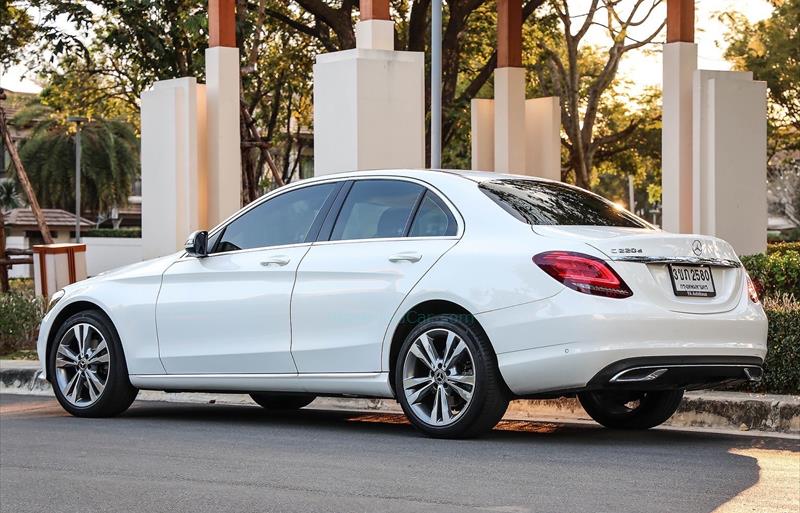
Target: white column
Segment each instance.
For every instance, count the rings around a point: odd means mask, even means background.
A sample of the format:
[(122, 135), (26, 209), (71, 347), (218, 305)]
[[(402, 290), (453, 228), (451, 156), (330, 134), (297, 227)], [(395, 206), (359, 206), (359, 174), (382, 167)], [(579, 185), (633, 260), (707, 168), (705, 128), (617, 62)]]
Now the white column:
[(487, 171), (494, 171), (494, 100), (490, 99), (471, 99), (471, 167), (474, 170)]
[(168, 254), (181, 248), (186, 237), (190, 232), (206, 225), (204, 182), (206, 173), (203, 142), (203, 130), (198, 129), (198, 118), (202, 119), (202, 105), (198, 106), (203, 93), (193, 77), (156, 82), (152, 90), (143, 93), (141, 105), (142, 199), (143, 258), (150, 258)]
[(561, 142), (560, 138), (561, 122), (561, 114), (559, 97), (541, 97), (543, 98), (528, 99), (525, 103), (525, 127), (526, 149), (525, 155), (526, 163), (524, 174), (559, 181), (561, 180)]
[(393, 51), (393, 28), (390, 40), (389, 29), (394, 23), (381, 20), (370, 20), (357, 24), (359, 48), (319, 55), (314, 66), (314, 129), (315, 175), (323, 175), (342, 171), (401, 168), (421, 168), (425, 166), (424, 57), (423, 53)]
[(766, 161), (766, 82), (752, 81), (752, 73), (698, 70), (694, 78), (694, 124), (693, 195), (694, 231), (723, 238), (732, 244), (739, 255), (748, 255), (765, 252), (767, 240)]
[(389, 20), (370, 19), (365, 21), (360, 21), (356, 23), (355, 31), (356, 35), (356, 44), (357, 48), (369, 49), (394, 50), (394, 22)]
[(662, 141), (662, 226), (665, 230), (678, 233), (691, 233), (692, 228), (692, 75), (697, 67), (697, 47), (696, 43), (680, 42), (663, 44)]
[(495, 69), (495, 128), (494, 145), (495, 149), (494, 170), (498, 172), (519, 173), (524, 173), (526, 166), (525, 117), (525, 68), (505, 67)]
[(241, 164), (240, 141), (239, 84), (239, 48), (213, 47), (206, 50), (206, 80), (208, 159), (208, 221), (209, 227), (216, 225), (238, 210), (241, 204)]

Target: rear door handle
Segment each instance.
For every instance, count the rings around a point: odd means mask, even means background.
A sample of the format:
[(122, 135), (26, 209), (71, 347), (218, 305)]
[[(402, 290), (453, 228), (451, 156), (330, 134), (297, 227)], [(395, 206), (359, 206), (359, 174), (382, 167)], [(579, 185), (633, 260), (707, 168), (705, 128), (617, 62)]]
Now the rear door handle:
[(420, 261), (422, 258), (422, 254), (415, 252), (403, 252), (390, 256), (389, 259), (390, 262), (397, 262), (406, 261), (414, 263)]
[(267, 259), (260, 262), (260, 265), (265, 267), (274, 266), (285, 266), (290, 262), (290, 258), (286, 256), (282, 255), (278, 255)]

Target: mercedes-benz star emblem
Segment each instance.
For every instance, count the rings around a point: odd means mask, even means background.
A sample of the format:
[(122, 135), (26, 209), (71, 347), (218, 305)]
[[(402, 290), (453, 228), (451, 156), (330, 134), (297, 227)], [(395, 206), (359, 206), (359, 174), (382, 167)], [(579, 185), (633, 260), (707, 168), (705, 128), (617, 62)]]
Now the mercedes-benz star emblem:
[(703, 246), (702, 242), (698, 240), (694, 240), (692, 244), (692, 249), (693, 253), (697, 256), (701, 255), (703, 251)]

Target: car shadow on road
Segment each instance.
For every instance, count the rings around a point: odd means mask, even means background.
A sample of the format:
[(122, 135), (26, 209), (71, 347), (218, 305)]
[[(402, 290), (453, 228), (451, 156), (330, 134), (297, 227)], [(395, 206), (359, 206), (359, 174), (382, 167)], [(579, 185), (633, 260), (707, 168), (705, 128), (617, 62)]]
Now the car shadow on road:
[[(433, 457), (451, 458), (466, 457), (476, 461), (497, 462), (499, 457), (515, 460), (530, 458), (522, 465), (537, 466), (545, 454), (554, 476), (570, 473), (569, 488), (585, 495), (579, 500), (586, 501), (586, 494), (604, 495), (600, 488), (610, 486), (619, 490), (614, 503), (598, 504), (598, 511), (640, 511), (642, 495), (672, 502), (672, 507), (656, 503), (648, 511), (676, 511), (704, 513), (724, 510), (765, 480), (759, 460), (768, 451), (790, 451), (800, 457), (797, 440), (665, 429), (633, 432), (604, 429), (597, 425), (526, 421), (503, 421), (490, 433), (476, 440), (435, 440), (424, 437), (411, 426), (402, 414), (308, 409), (292, 412), (268, 412), (257, 407), (214, 404), (204, 405), (139, 403), (124, 415), (129, 419), (183, 421), (188, 430), (197, 421), (225, 424), (259, 432), (271, 428), (288, 436), (304, 437), (312, 430), (314, 435), (358, 444), (364, 451), (381, 450), (380, 446), (392, 445), (399, 451), (427, 451)], [(546, 487), (561, 486), (550, 482), (550, 477), (537, 474), (530, 485)], [(567, 496), (564, 511), (579, 509), (580, 502), (576, 495), (574, 506)], [(575, 473), (573, 466), (577, 460), (586, 471)]]

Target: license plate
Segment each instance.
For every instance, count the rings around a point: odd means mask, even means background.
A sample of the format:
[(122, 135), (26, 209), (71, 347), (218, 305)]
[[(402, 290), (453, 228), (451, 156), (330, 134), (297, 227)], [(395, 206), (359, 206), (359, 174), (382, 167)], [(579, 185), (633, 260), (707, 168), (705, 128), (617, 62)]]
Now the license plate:
[(716, 293), (711, 268), (705, 265), (669, 265), (670, 275), (673, 289), (675, 296), (704, 297), (715, 297)]

